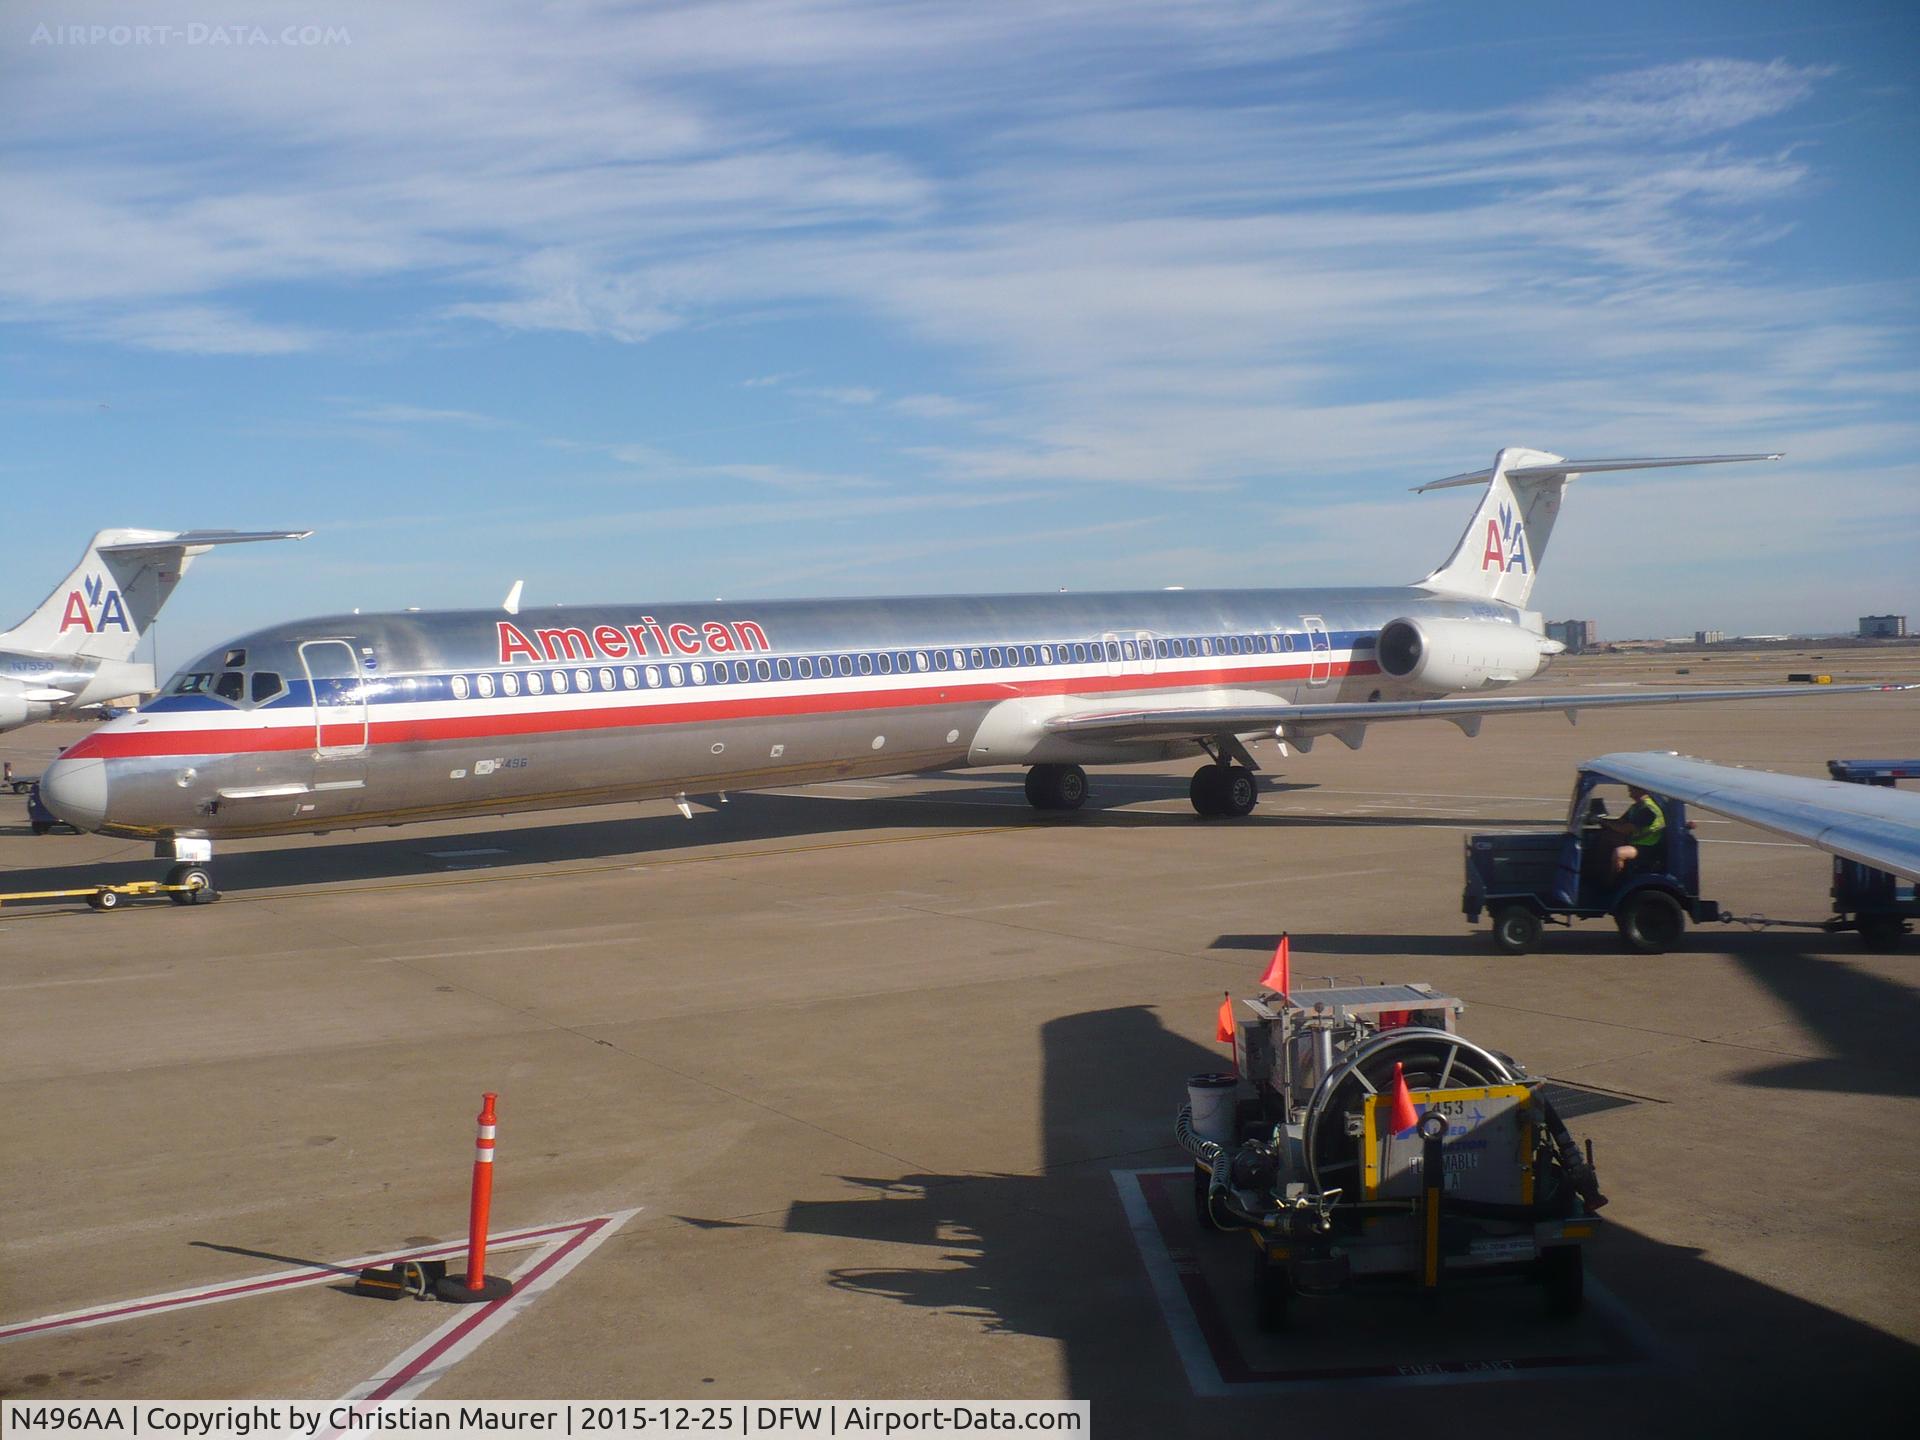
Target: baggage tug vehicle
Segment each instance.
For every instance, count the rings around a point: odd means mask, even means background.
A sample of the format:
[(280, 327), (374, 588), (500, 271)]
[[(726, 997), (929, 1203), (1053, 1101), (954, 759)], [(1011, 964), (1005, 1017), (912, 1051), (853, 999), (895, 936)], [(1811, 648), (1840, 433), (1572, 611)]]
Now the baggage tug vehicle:
[(1252, 1015), (1236, 1024), (1237, 1075), (1194, 1075), (1176, 1123), (1177, 1140), (1193, 1156), (1195, 1213), (1204, 1229), (1244, 1229), (1254, 1242), (1256, 1316), (1263, 1329), (1285, 1328), (1293, 1297), (1394, 1280), (1428, 1290), (1470, 1279), (1517, 1277), (1544, 1285), (1549, 1313), (1570, 1316), (1582, 1307), (1585, 1243), (1598, 1231), (1599, 1193), (1589, 1150), (1584, 1154), (1522, 1064), (1458, 1035), (1455, 1022), (1465, 1003), (1421, 983), (1312, 990), (1242, 1002)]

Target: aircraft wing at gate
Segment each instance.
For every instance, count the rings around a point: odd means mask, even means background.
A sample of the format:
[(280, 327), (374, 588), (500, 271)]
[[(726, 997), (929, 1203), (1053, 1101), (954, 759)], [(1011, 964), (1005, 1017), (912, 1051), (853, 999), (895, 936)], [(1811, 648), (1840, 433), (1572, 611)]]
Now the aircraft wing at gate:
[(1485, 716), (1563, 711), (1571, 722), (1582, 709), (1787, 698), (1846, 693), (1902, 691), (1920, 687), (1888, 684), (1842, 685), (1680, 690), (1594, 696), (1554, 694), (1468, 699), (1289, 704), (1284, 703), (1064, 713), (1045, 721), (1048, 733), (1098, 742), (1160, 741), (1271, 732), (1288, 741), (1307, 742), (1320, 733), (1332, 733), (1355, 749), (1366, 725), (1393, 721), (1445, 719), (1474, 735)]
[(1587, 762), (1589, 768), (1615, 778), (1884, 871), (1920, 882), (1920, 792), (1732, 767), (1664, 752), (1615, 753)]

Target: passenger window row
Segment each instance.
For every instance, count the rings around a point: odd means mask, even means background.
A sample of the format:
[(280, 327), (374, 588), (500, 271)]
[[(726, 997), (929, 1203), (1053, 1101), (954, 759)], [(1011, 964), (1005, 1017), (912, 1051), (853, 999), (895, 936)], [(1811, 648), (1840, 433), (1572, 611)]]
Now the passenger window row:
[(917, 674), (975, 670), (1117, 664), (1152, 659), (1174, 659), (1292, 653), (1298, 637), (1288, 632), (1255, 632), (1207, 636), (1114, 638), (1091, 641), (778, 656), (744, 660), (521, 670), (452, 675), (450, 683), (454, 698), (655, 690), (773, 681)]

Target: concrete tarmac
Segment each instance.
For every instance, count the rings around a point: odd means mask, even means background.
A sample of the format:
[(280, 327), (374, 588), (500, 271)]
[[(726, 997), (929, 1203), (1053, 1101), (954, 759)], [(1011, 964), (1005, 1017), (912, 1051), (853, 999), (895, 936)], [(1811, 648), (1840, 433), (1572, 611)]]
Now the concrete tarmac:
[[(1260, 747), (1268, 788), (1248, 821), (1200, 821), (1186, 802), (1187, 764), (1096, 771), (1089, 809), (1063, 818), (1030, 811), (1010, 770), (749, 793), (688, 823), (663, 803), (229, 846), (216, 859), (220, 904), (0, 907), (0, 1326), (463, 1235), (474, 1115), (483, 1089), (501, 1095), (495, 1231), (639, 1211), (503, 1330), (438, 1376), (427, 1398), (1087, 1397), (1100, 1436), (1167, 1436), (1253, 1427), (1530, 1424), (1560, 1434), (1774, 1432), (1894, 1403), (1920, 1379), (1920, 938), (1892, 956), (1819, 931), (1707, 927), (1661, 958), (1622, 954), (1609, 924), (1552, 932), (1540, 954), (1503, 958), (1458, 913), (1463, 835), (1560, 824), (1578, 762), (1615, 749), (1661, 748), (1811, 775), (1831, 756), (1920, 754), (1920, 695), (1851, 696), (1490, 721), (1476, 741), (1445, 724), (1379, 725), (1356, 754), (1329, 738), (1286, 761)], [(1250, 995), (1281, 929), (1293, 935), (1295, 978), (1426, 980), (1467, 1000), (1462, 1030), (1547, 1075), (1628, 1101), (1577, 1119), (1612, 1201), (1589, 1273), (1612, 1298), (1608, 1365), (1514, 1372), (1513, 1332), (1546, 1324), (1527, 1290), (1425, 1306), (1392, 1298), (1299, 1308), (1300, 1352), (1392, 1374), (1445, 1347), (1484, 1366), (1427, 1384), (1279, 1382), (1198, 1398), (1122, 1200), (1128, 1173), (1184, 1164), (1169, 1132), (1186, 1073), (1220, 1064), (1212, 1026), (1222, 990)], [(0, 1396), (338, 1396), (447, 1321), (450, 1306), (375, 1303), (326, 1284), (0, 1342)], [(1802, 655), (1586, 657), (1555, 668), (1553, 689), (1783, 681), (1786, 670), (1920, 680), (1920, 649)], [(1736, 912), (1815, 920), (1828, 914), (1824, 856), (1702, 815), (1707, 892)], [(0, 795), (0, 890), (158, 876), (160, 867), (131, 842), (27, 834), (21, 802)], [(1236, 1238), (1185, 1233), (1168, 1234), (1236, 1327), (1246, 1322)], [(28, 774), (81, 727), (52, 723), (0, 737), (0, 753)], [(1283, 1374), (1288, 1344), (1248, 1335), (1243, 1348)]]

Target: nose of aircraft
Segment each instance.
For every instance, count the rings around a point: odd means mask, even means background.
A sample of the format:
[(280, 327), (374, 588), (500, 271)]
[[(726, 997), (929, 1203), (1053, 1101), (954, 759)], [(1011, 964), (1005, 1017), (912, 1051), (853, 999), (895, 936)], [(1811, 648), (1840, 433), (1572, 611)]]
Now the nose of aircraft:
[(82, 830), (94, 831), (107, 814), (108, 778), (105, 760), (98, 758), (56, 759), (44, 773), (39, 783), (42, 800), (55, 815)]

